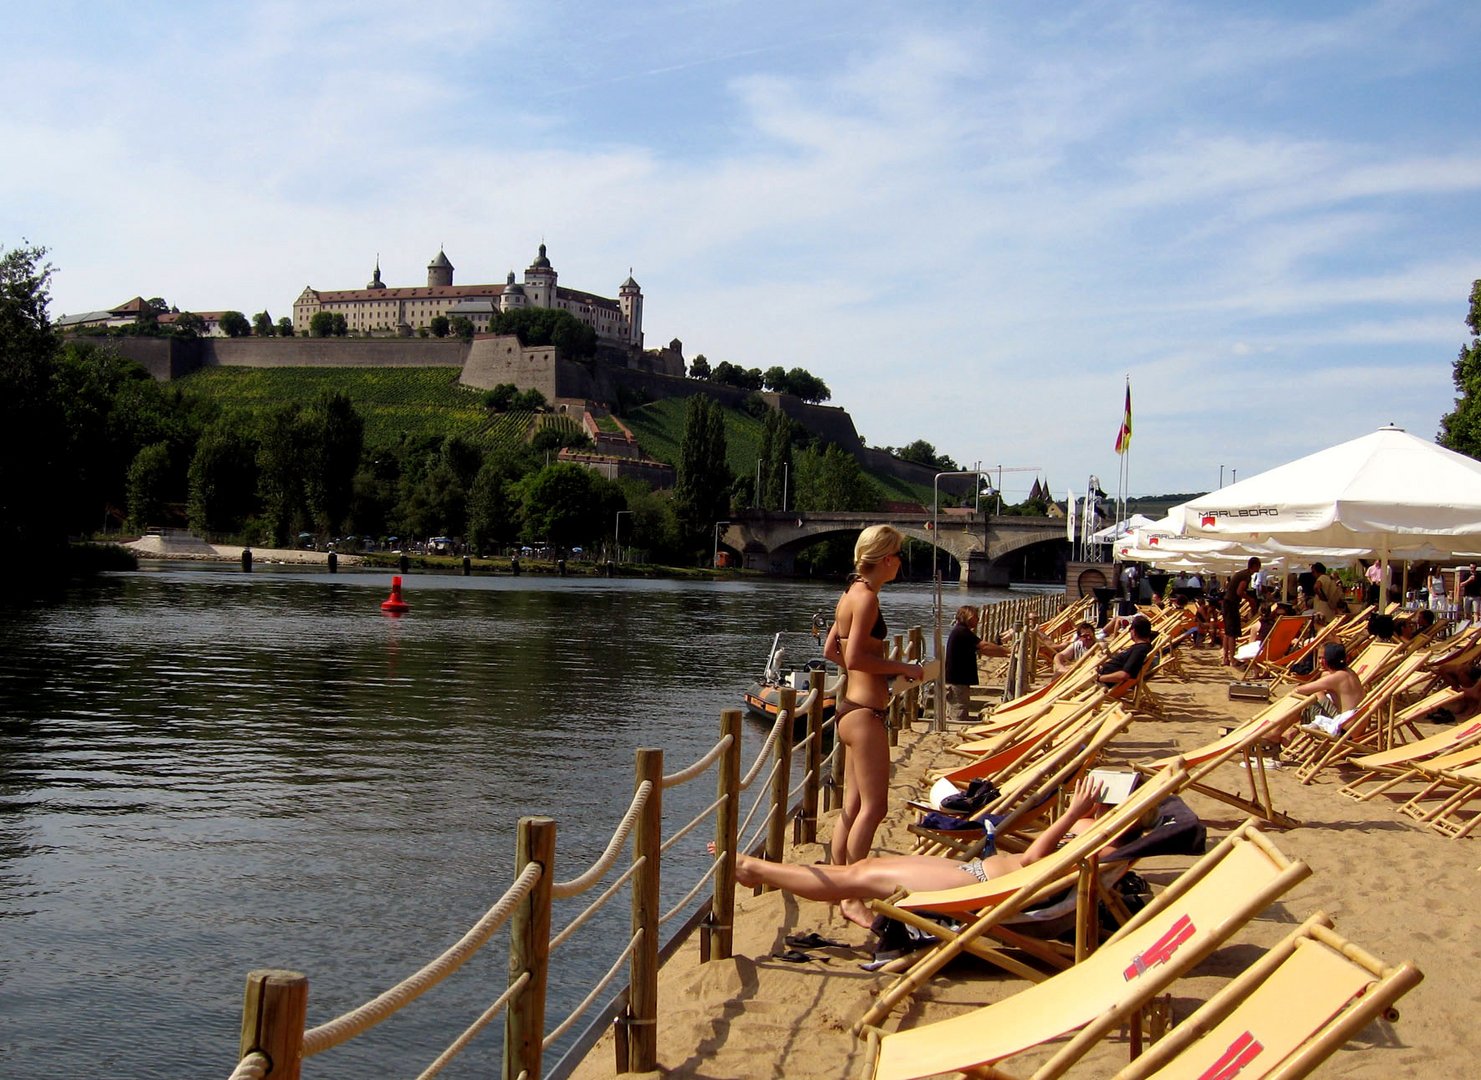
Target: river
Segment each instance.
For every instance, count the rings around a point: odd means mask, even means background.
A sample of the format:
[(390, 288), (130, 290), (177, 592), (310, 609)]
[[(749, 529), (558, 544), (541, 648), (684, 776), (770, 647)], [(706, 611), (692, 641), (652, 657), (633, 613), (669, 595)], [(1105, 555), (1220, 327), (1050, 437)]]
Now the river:
[[(556, 878), (572, 878), (601, 852), (631, 793), (634, 750), (661, 746), (668, 773), (693, 761), (716, 741), (718, 718), (760, 670), (775, 630), (806, 630), (813, 611), (832, 608), (835, 585), (408, 575), (409, 614), (396, 619), (380, 612), (390, 575), (160, 563), (77, 587), (48, 604), (6, 609), (0, 631), (0, 1075), (15, 1077), (227, 1077), (235, 1062), (244, 975), (255, 967), (289, 967), (310, 975), (309, 1024), (321, 1023), (392, 985), (457, 940), (513, 879), (513, 826), (521, 814), (543, 813), (559, 821)], [(503, 951), (495, 948), (372, 1033), (306, 1063), (307, 1077), (415, 1076), (504, 986)], [(614, 932), (579, 935), (553, 962), (550, 1024), (563, 1017), (620, 949)], [(887, 588), (882, 602), (893, 631), (931, 623), (930, 587), (903, 583)], [(703, 861), (703, 828), (665, 859), (665, 911), (696, 880)], [(442, 1076), (486, 1076), (497, 1069), (498, 1030), (487, 1031)], [(666, 795), (666, 835), (714, 796), (708, 778)], [(949, 588), (945, 609), (1007, 595)], [(752, 760), (765, 730), (748, 723), (742, 761)]]

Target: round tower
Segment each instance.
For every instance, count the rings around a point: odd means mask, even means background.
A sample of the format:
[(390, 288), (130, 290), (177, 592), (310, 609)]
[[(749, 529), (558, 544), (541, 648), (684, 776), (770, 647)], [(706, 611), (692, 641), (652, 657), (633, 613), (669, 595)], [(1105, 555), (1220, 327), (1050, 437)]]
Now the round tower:
[(629, 344), (641, 347), (643, 342), (642, 321), (643, 298), (640, 287), (633, 277), (631, 273), (619, 288), (619, 305), (626, 322), (627, 340)]
[(546, 246), (543, 242), (539, 245), (537, 257), (526, 270), (524, 276), (524, 284), (529, 303), (533, 306), (552, 308), (556, 307), (556, 288), (558, 276), (548, 259)]
[(513, 270), (508, 273), (507, 281), (500, 295), (499, 302), (500, 312), (525, 308), (528, 301), (524, 288), (516, 282)]
[(369, 290), (384, 290), (386, 287), (382, 281), (381, 272), (377, 255), (372, 280), (365, 286)]
[(454, 268), (440, 247), (438, 255), (428, 264), (428, 287), (449, 286), (453, 284)]

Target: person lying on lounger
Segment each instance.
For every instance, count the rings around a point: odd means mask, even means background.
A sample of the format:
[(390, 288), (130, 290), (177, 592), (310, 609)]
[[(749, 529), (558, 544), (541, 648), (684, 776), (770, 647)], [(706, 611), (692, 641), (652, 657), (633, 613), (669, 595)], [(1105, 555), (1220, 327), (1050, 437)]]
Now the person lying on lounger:
[[(1077, 784), (1067, 808), (1021, 853), (999, 853), (964, 862), (940, 855), (895, 855), (873, 856), (845, 865), (779, 863), (744, 855), (736, 855), (737, 884), (744, 887), (770, 886), (813, 901), (833, 902), (887, 898), (899, 890), (918, 891), (940, 890), (994, 878), (1034, 863), (1053, 852), (1062, 841), (1089, 826), (1102, 807), (1103, 786), (1084, 777)], [(840, 906), (845, 917), (868, 929), (874, 917), (864, 908), (856, 918), (849, 906)], [(713, 842), (708, 849), (715, 854)]]

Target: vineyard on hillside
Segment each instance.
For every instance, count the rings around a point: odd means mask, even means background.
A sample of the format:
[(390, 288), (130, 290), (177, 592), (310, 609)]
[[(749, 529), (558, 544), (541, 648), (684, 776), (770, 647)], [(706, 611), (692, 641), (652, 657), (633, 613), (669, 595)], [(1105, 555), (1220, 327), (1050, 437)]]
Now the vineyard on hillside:
[(528, 412), (489, 414), (482, 404), (480, 391), (458, 384), (460, 368), (259, 368), (215, 367), (189, 375), (176, 383), (184, 394), (219, 404), (228, 409), (261, 410), (283, 403), (312, 404), (326, 391), (346, 393), (364, 419), (366, 445), (394, 445), (404, 438), (459, 435), (489, 449), (516, 445), (527, 440), (533, 416)]

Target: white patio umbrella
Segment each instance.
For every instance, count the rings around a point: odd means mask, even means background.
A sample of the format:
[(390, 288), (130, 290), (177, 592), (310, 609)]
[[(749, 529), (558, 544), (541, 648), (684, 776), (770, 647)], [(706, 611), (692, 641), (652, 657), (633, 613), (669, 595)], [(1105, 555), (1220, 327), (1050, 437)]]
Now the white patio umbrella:
[(1481, 462), (1390, 426), (1288, 463), (1173, 508), (1168, 515), (1184, 535), (1228, 539), (1256, 545), (1275, 541), (1292, 549), (1345, 549), (1387, 560), (1393, 555), (1408, 557), (1458, 553), (1481, 548)]
[(1133, 513), (1128, 518), (1101, 529), (1091, 535), (1090, 540), (1095, 543), (1115, 543), (1121, 540), (1134, 530), (1140, 528), (1152, 525), (1152, 520), (1139, 513)]

